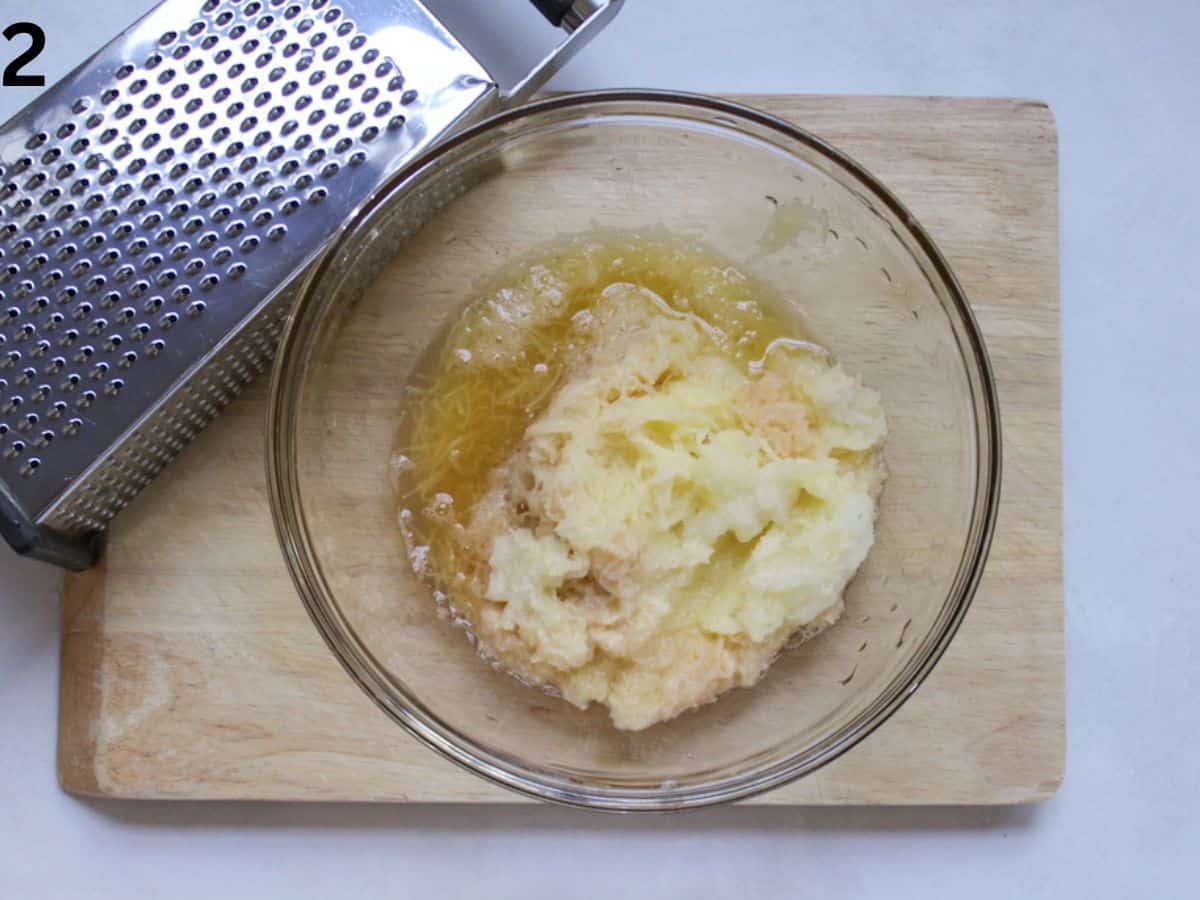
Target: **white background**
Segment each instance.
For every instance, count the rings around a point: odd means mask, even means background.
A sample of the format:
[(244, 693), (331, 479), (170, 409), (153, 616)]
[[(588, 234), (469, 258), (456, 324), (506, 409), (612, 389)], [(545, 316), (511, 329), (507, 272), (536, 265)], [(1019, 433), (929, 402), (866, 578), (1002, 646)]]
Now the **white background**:
[[(1066, 783), (1056, 798), (1038, 807), (1010, 809), (735, 809), (635, 820), (539, 808), (124, 803), (83, 801), (60, 793), (54, 778), (59, 574), (0, 549), (0, 897), (425, 896), (637, 896), (912, 896), (970, 891), (972, 897), (1128, 896), (1135, 890), (1167, 897), (1196, 895), (1191, 863), (1200, 844), (1200, 700), (1197, 696), (1200, 588), (1200, 406), (1197, 395), (1199, 329), (1200, 4), (1193, 0), (763, 0), (630, 0), (614, 26), (555, 83), (555, 87), (647, 86), (698, 90), (1028, 96), (1050, 101), (1060, 128), (1069, 747)], [(53, 82), (153, 4), (151, 0), (0, 0), (0, 24), (31, 18), (47, 30), (48, 47), (35, 66)], [(521, 0), (446, 0), (433, 4), (460, 22), (484, 6), (521, 24), (506, 41), (525, 49), (548, 32)], [(34, 97), (36, 89), (0, 89), (0, 121)]]

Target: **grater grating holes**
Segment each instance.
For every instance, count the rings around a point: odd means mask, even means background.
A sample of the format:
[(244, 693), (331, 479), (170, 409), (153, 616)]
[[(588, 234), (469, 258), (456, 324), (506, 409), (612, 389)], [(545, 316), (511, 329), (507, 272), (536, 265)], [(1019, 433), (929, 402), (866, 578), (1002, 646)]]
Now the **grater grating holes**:
[[(169, 301), (191, 318), (207, 308), (191, 297), (193, 289), (209, 291), (250, 274), (250, 258), (265, 241), (280, 242), (289, 231), (278, 219), (329, 197), (327, 183), (368, 158), (362, 147), (406, 123), (394, 107), (417, 99), (402, 78), (335, 5), (277, 1), (241, 5), (239, 23), (234, 4), (207, 0), (194, 22), (164, 34), (139, 67), (131, 60), (117, 68), (115, 85), (71, 104), (72, 119), (30, 136), (27, 153), (1, 172), (0, 198), (10, 219), (0, 230), (0, 285), (10, 286), (7, 300), (28, 301), (37, 324), (0, 314), (0, 345), (33, 343), (39, 356), (49, 353), (51, 341), (37, 341), (43, 332), (71, 356), (51, 360), (61, 390), (83, 409), (124, 386), (110, 378), (101, 394), (80, 390), (81, 377), (103, 361), (108, 368), (140, 366), (166, 349), (165, 333), (179, 321), (179, 314), (160, 312)], [(61, 418), (67, 408), (49, 384), (19, 398), (7, 383), (0, 390), (4, 407), (33, 403)], [(120, 298), (130, 300), (150, 318), (140, 323), (123, 310), (111, 325), (147, 349), (131, 356), (95, 309), (117, 308)], [(57, 184), (47, 189), (46, 171), (32, 171), (42, 192), (35, 211), (26, 196), (11, 202), (20, 185), (12, 179), (33, 169), (37, 161), (52, 168)], [(63, 312), (41, 315), (51, 305), (79, 304), (81, 294), (91, 299), (68, 312), (99, 345), (77, 346), (81, 331), (70, 327)], [(196, 75), (215, 64), (224, 68), (185, 84), (180, 75)], [(301, 118), (287, 121), (279, 93)], [(247, 220), (239, 219), (213, 188), (218, 188)], [(221, 227), (233, 244), (221, 246), (213, 225)], [(299, 157), (290, 157), (279, 137), (289, 140)], [(356, 108), (352, 90), (372, 108)], [(334, 68), (312, 68), (317, 57)], [(150, 233), (156, 252), (137, 230)], [(223, 85), (218, 75), (241, 80)], [(138, 192), (153, 191), (153, 204)], [(219, 121), (212, 107), (224, 104)], [(194, 129), (209, 130), (207, 142)], [(179, 243), (180, 232), (196, 238)], [(197, 171), (208, 168), (208, 182)], [(222, 268), (207, 272), (210, 261)], [(88, 427), (80, 419), (73, 431)]]
[[(243, 384), (264, 367), (271, 356), (287, 307), (281, 307), (265, 317), (252, 333), (239, 336), (202, 376), (194, 376), (171, 404), (156, 415), (152, 423), (138, 430), (116, 456), (110, 458), (96, 478), (83, 485), (79, 495), (57, 512), (52, 524), (65, 530), (99, 530), (187, 443), (218, 409), (239, 393)], [(81, 420), (73, 419), (75, 431), (82, 425)]]

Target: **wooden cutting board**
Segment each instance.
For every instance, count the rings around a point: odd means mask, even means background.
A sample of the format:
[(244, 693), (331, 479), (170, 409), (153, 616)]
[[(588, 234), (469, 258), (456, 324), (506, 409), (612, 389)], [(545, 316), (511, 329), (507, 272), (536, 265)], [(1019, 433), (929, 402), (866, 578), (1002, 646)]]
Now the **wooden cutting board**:
[[(443, 761), (388, 720), (346, 676), (311, 625), (285, 571), (271, 525), (263, 467), (264, 380), (252, 387), (115, 522), (104, 564), (88, 573), (67, 576), (64, 608), (58, 771), (64, 789), (89, 795), (132, 798), (439, 801), (511, 801), (517, 798)], [(791, 120), (848, 151), (891, 186), (934, 236), (962, 281), (984, 331), (998, 380), (1004, 431), (1004, 488), (997, 533), (985, 577), (964, 626), (935, 672), (901, 711), (861, 745), (812, 776), (752, 802), (794, 804), (947, 804), (1024, 802), (1048, 797), (1063, 779), (1065, 749), (1058, 297), (1057, 147), (1053, 116), (1044, 103), (1020, 100), (756, 96), (737, 98)], [(187, 541), (172, 540), (186, 520)]]

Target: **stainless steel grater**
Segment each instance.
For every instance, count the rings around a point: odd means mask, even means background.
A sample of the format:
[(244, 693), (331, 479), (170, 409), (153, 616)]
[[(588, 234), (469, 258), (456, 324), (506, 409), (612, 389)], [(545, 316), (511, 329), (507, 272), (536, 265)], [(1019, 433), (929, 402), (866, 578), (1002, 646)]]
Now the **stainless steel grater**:
[(503, 91), (487, 71), (418, 0), (167, 0), (0, 128), (0, 532), (17, 551), (73, 569), (89, 566), (106, 523), (270, 360), (297, 281), (342, 222), (381, 182), (449, 132), (530, 94), (615, 14), (623, 0), (534, 0), (534, 5), (569, 36), (511, 91)]

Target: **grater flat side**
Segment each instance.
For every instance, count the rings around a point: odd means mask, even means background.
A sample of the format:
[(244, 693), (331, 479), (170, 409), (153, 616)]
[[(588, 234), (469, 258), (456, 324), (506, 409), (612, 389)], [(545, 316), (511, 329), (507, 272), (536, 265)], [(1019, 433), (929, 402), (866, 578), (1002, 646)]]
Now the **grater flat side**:
[[(296, 285), (344, 220), (381, 182), (453, 129), (488, 115), (506, 98), (485, 68), (416, 0), (167, 0), (0, 129), (0, 532), (18, 551), (72, 568), (89, 566), (105, 525), (271, 358)], [(619, 4), (576, 3), (586, 16)], [(546, 76), (557, 67), (553, 55), (540, 65)]]

